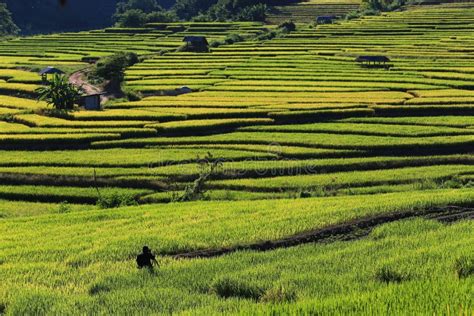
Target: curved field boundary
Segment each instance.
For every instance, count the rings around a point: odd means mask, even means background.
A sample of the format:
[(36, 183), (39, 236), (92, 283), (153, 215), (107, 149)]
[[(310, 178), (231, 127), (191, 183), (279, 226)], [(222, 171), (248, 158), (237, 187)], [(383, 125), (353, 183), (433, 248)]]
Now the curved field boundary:
[(403, 212), (398, 212), (377, 216), (354, 220), (350, 222), (330, 226), (325, 228), (313, 230), (276, 240), (272, 241), (264, 241), (246, 245), (241, 245), (233, 247), (216, 249), (209, 249), (177, 254), (173, 255), (172, 258), (179, 259), (212, 258), (239, 251), (267, 251), (282, 248), (286, 248), (314, 242), (329, 242), (337, 240), (353, 240), (367, 235), (374, 228), (383, 224), (405, 219), (417, 217), (422, 217), (432, 219), (436, 219), (445, 222), (451, 222), (463, 219), (474, 219), (474, 206), (456, 206), (452, 205), (443, 207), (434, 207), (422, 210), (414, 210)]

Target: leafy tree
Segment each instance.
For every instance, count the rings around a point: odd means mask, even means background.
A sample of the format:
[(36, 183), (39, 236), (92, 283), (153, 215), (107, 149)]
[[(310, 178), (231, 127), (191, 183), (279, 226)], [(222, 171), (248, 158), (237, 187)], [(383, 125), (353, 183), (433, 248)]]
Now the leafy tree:
[(130, 9), (132, 10), (128, 10), (121, 14), (115, 16), (116, 21), (116, 25), (120, 27), (143, 27), (147, 22), (147, 14), (140, 10), (136, 9)]
[(156, 11), (158, 12), (154, 12), (147, 14), (146, 19), (147, 17), (147, 23), (167, 23), (177, 21), (178, 19), (174, 11)]
[(124, 72), (126, 68), (131, 66), (138, 62), (138, 56), (134, 53), (118, 53), (107, 57), (99, 61), (96, 66), (95, 75), (104, 79), (109, 80), (114, 80), (119, 82), (123, 81), (124, 76)]
[(217, 0), (177, 0), (173, 8), (179, 18), (186, 20), (189, 20), (194, 17), (200, 15), (198, 14), (203, 13), (206, 11), (213, 5), (217, 3)]
[(55, 109), (60, 110), (72, 110), (75, 104), (78, 100), (81, 94), (79, 89), (72, 84), (68, 82), (67, 76), (62, 75), (54, 74), (48, 85), (40, 87), (35, 91), (39, 94), (38, 100), (47, 102), (48, 104), (53, 105)]
[(267, 10), (266, 3), (271, 0), (186, 0), (177, 0), (175, 5), (173, 8), (179, 18), (188, 20), (194, 18), (200, 21), (224, 21), (228, 20), (241, 21), (262, 21), (265, 19)]
[(8, 6), (4, 3), (0, 3), (0, 36), (15, 35), (17, 35), (20, 31), (20, 30), (14, 22), (13, 22), (11, 14), (7, 7)]
[(155, 22), (172, 22), (178, 20), (174, 12), (175, 11), (166, 11), (160, 6), (156, 0), (127, 0), (129, 1), (118, 2), (116, 12), (113, 17), (117, 26), (124, 27), (143, 27), (146, 23)]
[(363, 0), (361, 6), (360, 10), (369, 12), (370, 11), (374, 12), (387, 11), (392, 11), (399, 8), (405, 4), (407, 2), (404, 0)]
[(265, 21), (266, 17), (267, 7), (265, 4), (260, 3), (242, 8), (238, 14), (236, 16), (235, 20), (244, 21)]
[(130, 10), (139, 10), (143, 12), (144, 13), (149, 13), (162, 10), (162, 8), (158, 3), (156, 0), (129, 0), (127, 1), (123, 1), (118, 3), (117, 5), (116, 14), (122, 14)]

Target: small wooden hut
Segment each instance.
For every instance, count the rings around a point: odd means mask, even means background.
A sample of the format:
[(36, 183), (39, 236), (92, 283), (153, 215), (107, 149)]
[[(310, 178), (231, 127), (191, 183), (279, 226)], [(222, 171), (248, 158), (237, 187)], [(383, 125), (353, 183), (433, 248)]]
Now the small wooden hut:
[(79, 101), (80, 106), (84, 106), (85, 110), (92, 111), (99, 111), (103, 108), (102, 107), (101, 103), (102, 97), (105, 93), (99, 93), (95, 94), (92, 94), (84, 96), (81, 97)]
[(319, 24), (332, 24), (333, 22), (337, 17), (333, 15), (327, 15), (325, 16), (318, 16), (316, 19), (316, 23)]
[(209, 50), (209, 44), (205, 36), (185, 36), (183, 40), (186, 44), (186, 51), (199, 52), (208, 52)]
[(43, 83), (47, 83), (48, 79), (48, 75), (56, 74), (60, 74), (60, 75), (64, 74), (64, 72), (57, 68), (50, 66), (48, 66), (40, 71), (39, 74), (41, 76), (42, 80)]
[(388, 68), (392, 65), (388, 64), (391, 60), (387, 57), (378, 55), (380, 56), (361, 56), (357, 57), (355, 61), (362, 65), (362, 66), (370, 68)]

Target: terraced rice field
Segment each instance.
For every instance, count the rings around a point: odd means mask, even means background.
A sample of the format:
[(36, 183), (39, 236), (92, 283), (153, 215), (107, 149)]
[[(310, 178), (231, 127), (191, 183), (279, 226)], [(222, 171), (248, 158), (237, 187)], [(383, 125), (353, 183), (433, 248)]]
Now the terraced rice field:
[[(474, 205), (474, 3), (455, 3), (420, 7), (328, 25), (298, 23), (296, 32), (260, 42), (253, 35), (275, 27), (256, 23), (188, 23), (152, 24), (140, 29), (109, 29), (84, 32), (34, 36), (0, 42), (0, 201), (0, 314), (135, 314), (150, 313), (203, 314), (384, 314), (470, 314), (474, 311), (473, 222), (465, 219), (448, 226), (434, 220), (454, 216), (471, 218)], [(102, 111), (75, 111), (65, 118), (45, 116), (46, 104), (33, 99), (41, 80), (32, 70), (52, 65), (70, 72), (88, 66), (88, 60), (120, 51), (134, 51), (145, 59), (126, 70), (125, 87), (143, 95), (140, 101), (110, 100)], [(206, 201), (169, 203), (198, 177), (200, 170), (196, 160), (210, 154), (222, 163), (208, 181)], [(232, 33), (244, 35), (246, 41), (212, 48), (210, 53), (175, 53), (184, 35), (206, 35), (209, 40), (220, 40)], [(155, 275), (135, 269), (134, 256), (145, 243), (160, 256), (161, 268)], [(360, 55), (385, 55), (391, 59), (390, 69), (362, 67), (353, 60)], [(101, 210), (99, 199), (125, 198), (132, 206)], [(221, 257), (185, 259), (200, 251), (212, 256), (223, 249), (233, 253)], [(338, 235), (333, 231), (353, 224), (355, 228)], [(176, 95), (182, 85), (193, 89), (192, 93)], [(313, 2), (296, 6), (326, 5)]]

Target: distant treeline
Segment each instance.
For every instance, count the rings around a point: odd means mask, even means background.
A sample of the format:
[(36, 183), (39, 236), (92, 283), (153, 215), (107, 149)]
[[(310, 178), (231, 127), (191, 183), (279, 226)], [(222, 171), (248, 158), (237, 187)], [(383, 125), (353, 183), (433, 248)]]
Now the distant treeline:
[[(21, 28), (22, 34), (49, 33), (63, 31), (75, 31), (89, 29), (102, 28), (113, 24), (112, 18), (119, 0), (67, 0), (65, 5), (61, 6), (59, 0), (0, 0), (0, 3), (6, 3), (13, 16), (13, 19), (17, 26)], [(174, 2), (173, 0), (160, 0), (160, 5), (168, 9)]]
[[(115, 25), (125, 27), (139, 27), (151, 22), (194, 21), (261, 21), (265, 20), (268, 6), (298, 2), (301, 0), (68, 0), (64, 1), (54, 0), (0, 0), (0, 4), (5, 3), (12, 14), (14, 23), (21, 29), (22, 34), (48, 33), (64, 31), (74, 31), (99, 28)], [(378, 11), (390, 10), (403, 4), (406, 0), (363, 0), (366, 9)], [(0, 5), (0, 35), (7, 33), (14, 34), (16, 29), (8, 20), (8, 11)]]
[(175, 0), (174, 4), (168, 9), (162, 5), (159, 0), (122, 0), (119, 4), (116, 12), (114, 16), (114, 20), (118, 26), (127, 27), (139, 27), (151, 22), (193, 21), (265, 21), (268, 6), (275, 5), (280, 5), (302, 1), (300, 0)]
[[(49, 33), (63, 31), (74, 31), (106, 27), (125, 19), (127, 24), (138, 24), (151, 21), (166, 22), (178, 20), (218, 21), (229, 20), (263, 20), (267, 5), (280, 4), (287, 2), (295, 2), (299, 0), (288, 0), (284, 1), (278, 0), (67, 0), (63, 7), (58, 0), (0, 0), (0, 4), (5, 3), (12, 14), (14, 22), (21, 30), (21, 34)], [(140, 16), (138, 11), (142, 11)]]

